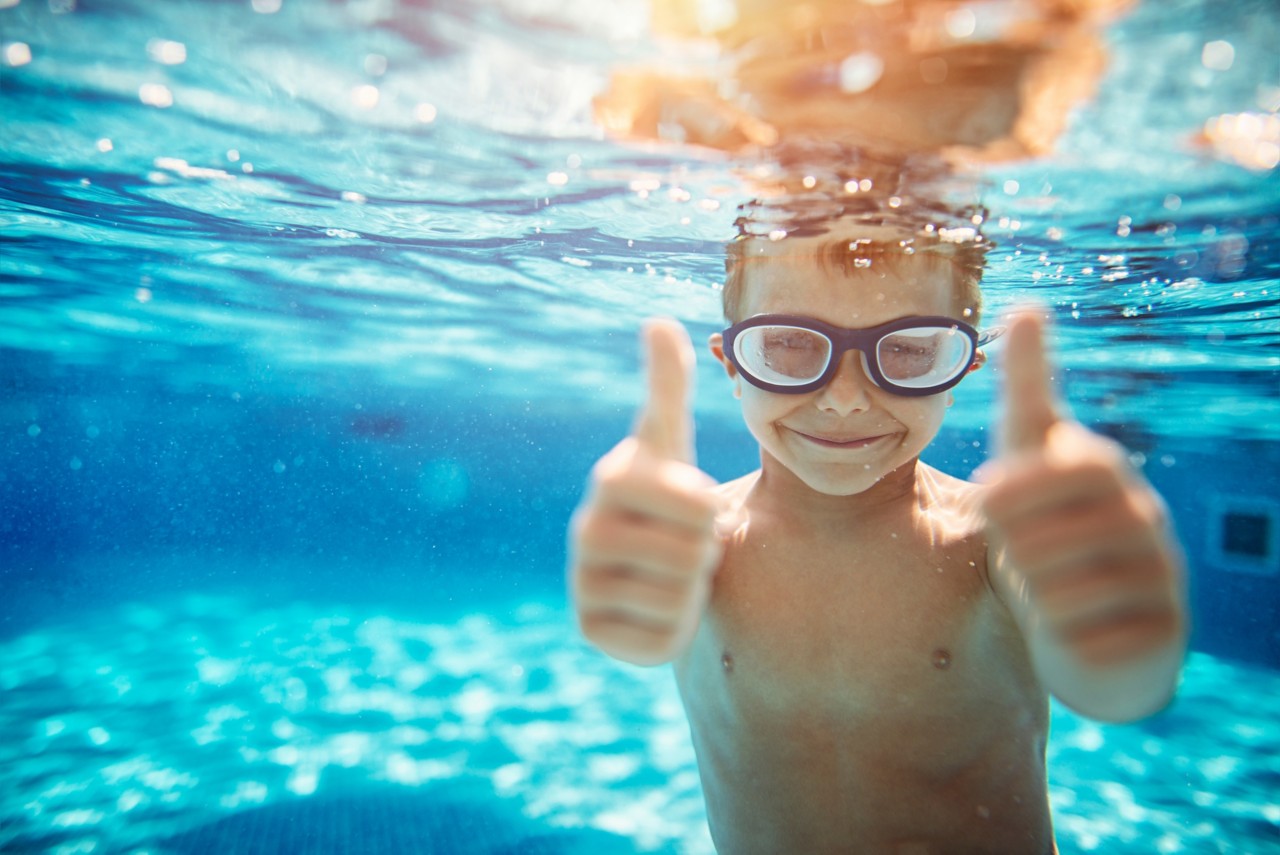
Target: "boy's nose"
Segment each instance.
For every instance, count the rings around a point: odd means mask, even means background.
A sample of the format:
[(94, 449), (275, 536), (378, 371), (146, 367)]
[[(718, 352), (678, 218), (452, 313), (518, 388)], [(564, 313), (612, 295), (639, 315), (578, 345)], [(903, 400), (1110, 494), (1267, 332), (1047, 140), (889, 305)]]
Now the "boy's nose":
[(854, 350), (850, 350), (841, 356), (837, 371), (829, 384), (820, 390), (817, 404), (821, 409), (830, 411), (841, 416), (870, 409), (871, 403), (869, 392), (874, 383), (867, 375), (864, 369), (861, 352)]

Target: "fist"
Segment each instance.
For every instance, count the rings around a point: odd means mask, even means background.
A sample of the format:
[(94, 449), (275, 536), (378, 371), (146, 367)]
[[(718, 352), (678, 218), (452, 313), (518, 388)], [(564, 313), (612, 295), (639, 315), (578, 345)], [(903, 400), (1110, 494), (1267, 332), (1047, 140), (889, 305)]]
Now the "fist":
[(715, 481), (694, 466), (692, 424), (687, 399), (693, 373), (693, 349), (683, 328), (676, 322), (652, 321), (645, 330), (648, 365), (648, 397), (632, 433), (595, 464), (584, 501), (574, 515), (570, 528), (569, 586), (583, 635), (608, 655), (638, 665), (660, 665), (677, 657), (690, 642), (708, 598), (711, 579), (724, 552), (715, 526), (719, 507)]
[(998, 545), (1006, 587), (1027, 605), (1036, 632), (1087, 666), (1103, 666), (1127, 662), (1168, 647), (1184, 633), (1180, 555), (1170, 535), (1165, 506), (1156, 492), (1129, 465), (1122, 447), (1059, 415), (1052, 392), (1039, 318), (1025, 313), (1011, 323), (1004, 362), (1006, 369), (1002, 446), (985, 504), (992, 543)]

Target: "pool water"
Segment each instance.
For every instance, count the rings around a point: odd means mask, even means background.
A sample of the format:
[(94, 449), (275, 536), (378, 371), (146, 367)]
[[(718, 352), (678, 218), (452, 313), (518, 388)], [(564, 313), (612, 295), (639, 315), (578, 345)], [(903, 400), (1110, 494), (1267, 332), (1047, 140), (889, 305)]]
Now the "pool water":
[[(590, 103), (618, 63), (653, 61), (665, 48), (648, 34), (648, 4), (497, 0), (453, 5), (389, 0), (123, 3), (0, 1), (0, 509), (0, 852), (711, 852), (690, 736), (668, 671), (622, 667), (578, 638), (563, 595), (564, 529), (590, 464), (628, 430), (640, 391), (636, 329), (652, 313), (680, 317), (698, 340), (718, 328), (724, 245), (747, 193), (730, 157), (688, 145), (619, 143), (601, 136)], [(1143, 4), (1107, 32), (1111, 61), (1096, 97), (1076, 114), (1051, 157), (994, 166), (975, 179), (996, 249), (983, 285), (989, 316), (1030, 297), (1049, 307), (1062, 388), (1080, 421), (1121, 440), (1168, 500), (1190, 564), (1196, 633), (1179, 697), (1167, 711), (1133, 726), (1099, 726), (1055, 705), (1049, 749), (1050, 797), (1062, 853), (1263, 853), (1280, 841), (1280, 346), (1280, 178), (1262, 143), (1248, 163), (1199, 139), (1211, 118), (1246, 113), (1263, 122), (1280, 108), (1280, 14), (1271, 2)], [(753, 469), (757, 453), (715, 364), (700, 356), (696, 415), (700, 465), (723, 480)], [(997, 394), (993, 371), (968, 378), (926, 460), (961, 476), (985, 461)]]
[[(242, 598), (193, 595), (120, 608), (90, 621), (28, 633), (4, 645), (4, 767), (10, 784), (3, 801), (7, 847), (30, 850), (165, 851), (363, 851), (365, 834), (402, 835), (378, 851), (524, 852), (538, 841), (550, 852), (711, 851), (694, 757), (679, 699), (665, 671), (628, 668), (594, 653), (578, 639), (564, 610), (532, 600), (507, 608), (432, 619), (393, 617), (380, 610), (303, 599), (266, 608), (247, 606)], [(1276, 791), (1275, 674), (1194, 654), (1175, 706), (1140, 726), (1100, 726), (1055, 707), (1050, 747), (1051, 797), (1063, 852), (1261, 852), (1280, 821)], [(251, 811), (299, 812), (308, 799), (338, 796), (309, 818), (307, 836)], [(227, 847), (227, 821), (246, 824), (239, 847)], [(397, 798), (412, 821), (392, 822)], [(472, 831), (456, 829), (468, 809)]]

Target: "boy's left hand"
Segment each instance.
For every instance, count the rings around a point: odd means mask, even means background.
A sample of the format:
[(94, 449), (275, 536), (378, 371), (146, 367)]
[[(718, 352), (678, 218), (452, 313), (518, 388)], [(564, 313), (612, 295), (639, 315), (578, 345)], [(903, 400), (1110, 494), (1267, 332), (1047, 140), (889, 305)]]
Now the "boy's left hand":
[(1165, 506), (1154, 490), (1130, 465), (1122, 447), (1061, 415), (1055, 403), (1043, 341), (1043, 322), (1035, 315), (1024, 311), (1010, 325), (1004, 357), (1004, 410), (1002, 442), (985, 505), (994, 556), (1003, 556), (994, 571), (1004, 574), (1002, 588), (1018, 598), (1034, 633), (1084, 665), (1098, 667), (1131, 662), (1183, 642), (1185, 630), (1180, 553), (1170, 533)]

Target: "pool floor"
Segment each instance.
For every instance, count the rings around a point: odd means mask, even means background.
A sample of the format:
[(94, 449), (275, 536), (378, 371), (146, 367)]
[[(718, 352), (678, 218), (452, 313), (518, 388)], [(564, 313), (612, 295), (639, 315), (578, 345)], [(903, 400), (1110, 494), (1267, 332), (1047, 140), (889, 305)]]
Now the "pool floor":
[[(587, 648), (560, 604), (532, 601), (499, 611), (410, 619), (363, 606), (302, 603), (274, 609), (223, 596), (184, 596), (165, 601), (108, 609), (73, 625), (49, 626), (0, 644), (0, 777), (0, 850), (59, 852), (332, 852), (391, 851), (513, 853), (712, 852), (695, 760), (682, 710), (668, 669), (629, 669)], [(1280, 731), (1274, 698), (1280, 696), (1280, 675), (1193, 654), (1178, 699), (1167, 712), (1134, 726), (1101, 726), (1054, 706), (1049, 756), (1052, 805), (1062, 853), (1259, 853), (1280, 833)]]

